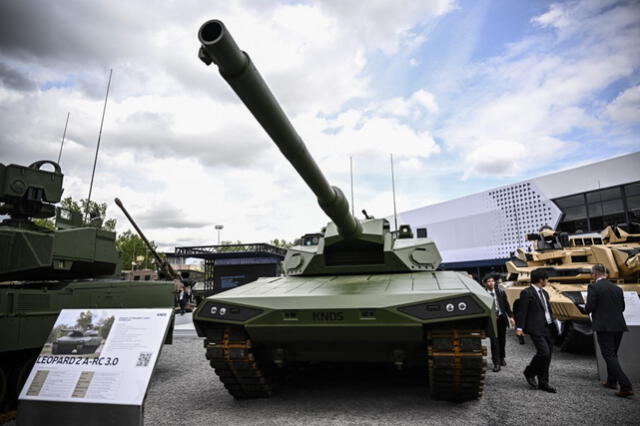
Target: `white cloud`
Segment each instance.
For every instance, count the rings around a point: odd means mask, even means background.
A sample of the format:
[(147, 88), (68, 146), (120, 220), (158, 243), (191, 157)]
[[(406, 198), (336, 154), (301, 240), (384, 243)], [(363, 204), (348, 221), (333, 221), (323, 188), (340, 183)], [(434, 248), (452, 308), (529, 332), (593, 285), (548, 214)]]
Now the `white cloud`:
[(423, 89), (419, 89), (408, 98), (396, 97), (371, 104), (368, 107), (369, 110), (382, 115), (389, 115), (397, 117), (406, 117), (414, 120), (422, 118), (425, 114), (434, 115), (438, 112), (439, 108), (434, 95)]
[[(520, 40), (521, 46), (511, 45), (505, 54), (470, 69), (467, 77), (474, 82), (473, 90), (465, 93), (462, 108), (435, 134), (443, 139), (448, 148), (461, 154), (466, 169), (465, 176), (484, 175), (515, 175), (567, 154), (578, 147), (571, 133), (585, 130), (597, 133), (607, 124), (594, 107), (601, 92), (613, 83), (632, 76), (639, 66), (640, 48), (637, 43), (628, 43), (632, 39), (640, 39), (640, 28), (637, 24), (638, 14), (632, 20), (627, 16), (639, 10), (637, 5), (613, 5), (607, 10), (602, 3), (586, 1), (552, 5), (548, 12), (532, 20), (539, 25), (552, 28), (562, 46), (554, 43), (533, 43), (528, 39)], [(539, 34), (531, 38), (541, 42)], [(612, 104), (609, 113), (617, 108)], [(494, 162), (501, 167), (491, 167)]]
[(640, 122), (640, 86), (635, 86), (628, 89), (615, 98), (606, 108), (606, 113), (612, 119), (619, 122), (638, 123)]
[[(197, 28), (208, 19), (221, 18), (241, 48), (248, 52), (332, 184), (348, 189), (349, 156), (353, 156), (357, 175), (356, 203), (379, 217), (390, 213), (389, 154), (394, 154), (398, 182), (412, 192), (400, 191), (399, 210), (450, 197), (434, 178), (439, 175), (466, 174), (468, 184), (475, 175), (520, 175), (535, 162), (539, 164), (573, 151), (579, 144), (570, 134), (574, 131), (603, 132), (614, 120), (637, 123), (637, 89), (622, 93), (606, 107), (597, 95), (620, 80), (636, 81), (640, 53), (637, 4), (611, 4), (603, 9), (594, 2), (562, 3), (534, 20), (533, 34), (506, 47), (503, 54), (482, 63), (474, 62), (479, 35), (485, 26), (490, 3), (465, 3), (463, 8), (453, 1), (281, 2), (234, 1), (218, 3), (213, 10), (209, 1), (191, 2), (188, 7), (173, 2), (156, 4), (152, 9), (143, 1), (90, 3), (70, 0), (62, 8), (54, 2), (1, 2), (0, 8), (0, 161), (28, 164), (42, 158), (56, 158), (67, 111), (71, 114), (62, 160), (65, 177), (65, 196), (86, 197), (109, 67), (114, 69), (93, 198), (110, 204), (111, 215), (117, 213), (111, 199), (120, 196), (148, 234), (166, 248), (174, 244), (205, 244), (215, 241), (214, 223), (224, 224), (222, 239), (252, 241), (295, 237), (320, 228), (327, 221), (311, 193), (219, 75), (215, 66), (205, 67), (197, 58)], [(441, 18), (455, 10), (466, 17), (454, 40), (455, 48), (434, 65), (420, 56)], [(427, 66), (435, 67), (438, 85), (420, 87), (420, 75)], [(410, 68), (411, 80), (401, 81), (396, 70)], [(118, 213), (119, 231), (130, 228)], [(385, 72), (393, 72), (393, 79), (380, 79)]]
[(424, 25), (432, 19), (443, 15), (457, 8), (455, 0), (437, 0), (425, 2), (419, 2), (408, 0), (390, 2), (383, 0), (370, 0), (365, 2), (353, 1), (330, 0), (321, 2), (322, 7), (338, 18), (341, 25), (350, 27), (349, 31), (353, 37), (361, 38), (369, 49), (379, 49), (388, 54), (396, 53), (400, 46), (414, 48), (425, 40), (421, 35), (413, 33), (411, 29), (417, 25)]

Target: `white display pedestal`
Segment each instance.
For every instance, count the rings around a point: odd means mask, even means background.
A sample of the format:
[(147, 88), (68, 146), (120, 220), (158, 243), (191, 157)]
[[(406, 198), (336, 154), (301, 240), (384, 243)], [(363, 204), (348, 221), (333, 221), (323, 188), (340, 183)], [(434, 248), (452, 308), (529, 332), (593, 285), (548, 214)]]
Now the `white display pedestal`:
[(171, 322), (173, 309), (72, 309), (62, 310), (47, 341), (40, 354), (20, 394), (17, 421), (20, 426), (51, 424), (78, 425), (143, 425), (144, 403), (149, 382)]
[[(637, 383), (640, 379), (640, 326), (628, 326), (629, 331), (624, 333), (618, 353), (619, 362), (623, 370), (632, 383)], [(597, 364), (598, 374), (600, 381), (607, 381), (607, 369), (606, 364), (601, 354), (600, 348), (594, 333), (595, 349), (597, 360)]]

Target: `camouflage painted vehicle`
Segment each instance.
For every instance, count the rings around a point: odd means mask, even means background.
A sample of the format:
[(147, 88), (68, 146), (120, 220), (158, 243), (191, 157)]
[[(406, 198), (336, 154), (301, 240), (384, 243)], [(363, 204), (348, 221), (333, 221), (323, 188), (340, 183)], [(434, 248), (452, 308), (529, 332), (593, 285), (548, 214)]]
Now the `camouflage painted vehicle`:
[(581, 292), (586, 292), (591, 279), (590, 271), (593, 264), (600, 263), (607, 268), (609, 279), (618, 285), (625, 291), (637, 291), (640, 295), (640, 233), (632, 234), (619, 227), (608, 226), (601, 234), (570, 235), (547, 228), (541, 229), (539, 233), (527, 235), (527, 239), (534, 242), (534, 250), (528, 252), (518, 249), (514, 257), (506, 265), (508, 272), (508, 280), (505, 284), (506, 293), (514, 311), (517, 311), (520, 292), (530, 284), (530, 274), (533, 269), (543, 268), (549, 273), (550, 283), (547, 287), (553, 311), (557, 319), (562, 322), (561, 331), (558, 341), (564, 351), (583, 352), (592, 350), (593, 344), (591, 322), (583, 309), (585, 301)]
[[(84, 222), (81, 214), (56, 207), (62, 196), (63, 175), (58, 164), (51, 161), (38, 161), (27, 167), (14, 164), (0, 164), (0, 215), (8, 216), (0, 224), (0, 412), (15, 407), (18, 394), (37, 356), (47, 339), (60, 310), (67, 308), (136, 308), (173, 307), (174, 287), (171, 282), (144, 282), (119, 280), (120, 262), (115, 245), (115, 233), (101, 229), (101, 219), (94, 217), (88, 224)], [(55, 216), (56, 231), (37, 225), (33, 219), (45, 219)], [(48, 164), (52, 171), (42, 168)]]
[(486, 365), (481, 338), (495, 332), (493, 300), (481, 286), (465, 274), (437, 270), (442, 258), (430, 238), (415, 238), (411, 228), (405, 224), (393, 232), (387, 219), (357, 220), (349, 211), (348, 203), (340, 189), (329, 184), (247, 55), (239, 49), (221, 22), (213, 19), (202, 26), (199, 33), (201, 44), (200, 57), (206, 64), (217, 63), (221, 73), (317, 197), (320, 206), (331, 220), (321, 234), (307, 235), (300, 244), (288, 250), (284, 262), (287, 276), (262, 278), (254, 282), (209, 297), (202, 302), (194, 314), (194, 322), (198, 335), (205, 338), (206, 356), (230, 394), (236, 398), (269, 397), (281, 371), (290, 367), (316, 363), (387, 363), (404, 369), (419, 368), (428, 375), (432, 398), (461, 401), (479, 398), (482, 394)]
[(95, 352), (102, 343), (102, 338), (97, 330), (71, 330), (68, 334), (53, 341), (51, 347), (51, 352), (53, 355), (62, 354), (90, 354)]

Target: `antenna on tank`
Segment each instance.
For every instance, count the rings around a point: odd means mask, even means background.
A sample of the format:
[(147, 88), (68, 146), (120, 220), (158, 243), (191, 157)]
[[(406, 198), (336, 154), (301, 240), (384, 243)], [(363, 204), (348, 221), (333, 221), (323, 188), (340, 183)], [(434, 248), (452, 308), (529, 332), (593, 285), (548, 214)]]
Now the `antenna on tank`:
[(397, 217), (396, 201), (395, 184), (394, 171), (393, 154), (390, 154), (391, 173), (392, 183), (393, 204), (394, 212), (394, 220), (395, 228), (396, 232), (398, 230)]
[(353, 165), (352, 156), (350, 156), (350, 174), (351, 194), (351, 213), (353, 217), (354, 215), (354, 197), (353, 178)]
[(91, 198), (92, 190), (97, 162), (100, 145), (103, 126), (110, 86), (112, 75), (112, 68), (110, 71), (106, 93), (105, 98), (103, 109), (101, 122), (99, 132), (98, 139), (94, 161), (93, 169), (90, 183), (89, 194), (87, 200), (87, 205), (85, 215), (85, 220), (89, 213), (89, 209)]
[(70, 115), (70, 112), (68, 112), (66, 120), (62, 138), (61, 143), (59, 154), (57, 161), (58, 164), (60, 164), (61, 157), (63, 146), (65, 139), (67, 128), (68, 123)]

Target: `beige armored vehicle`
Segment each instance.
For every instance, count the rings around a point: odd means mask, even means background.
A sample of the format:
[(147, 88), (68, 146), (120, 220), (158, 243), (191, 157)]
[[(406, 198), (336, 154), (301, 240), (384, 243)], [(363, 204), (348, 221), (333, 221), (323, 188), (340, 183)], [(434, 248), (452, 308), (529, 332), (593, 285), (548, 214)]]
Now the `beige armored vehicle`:
[(558, 342), (564, 351), (583, 352), (592, 350), (593, 345), (591, 323), (583, 309), (585, 301), (581, 292), (586, 292), (591, 279), (590, 270), (595, 263), (602, 263), (607, 269), (609, 279), (620, 286), (625, 291), (635, 291), (640, 293), (640, 233), (631, 233), (619, 226), (609, 226), (599, 234), (587, 234), (570, 236), (566, 233), (558, 232), (546, 227), (536, 234), (528, 234), (526, 239), (533, 242), (533, 250), (529, 251), (518, 249), (513, 258), (506, 263), (508, 273), (507, 282), (504, 286), (510, 303), (517, 312), (520, 292), (530, 284), (530, 272), (543, 267), (550, 275), (550, 283), (547, 287), (554, 314), (561, 323), (561, 328)]

